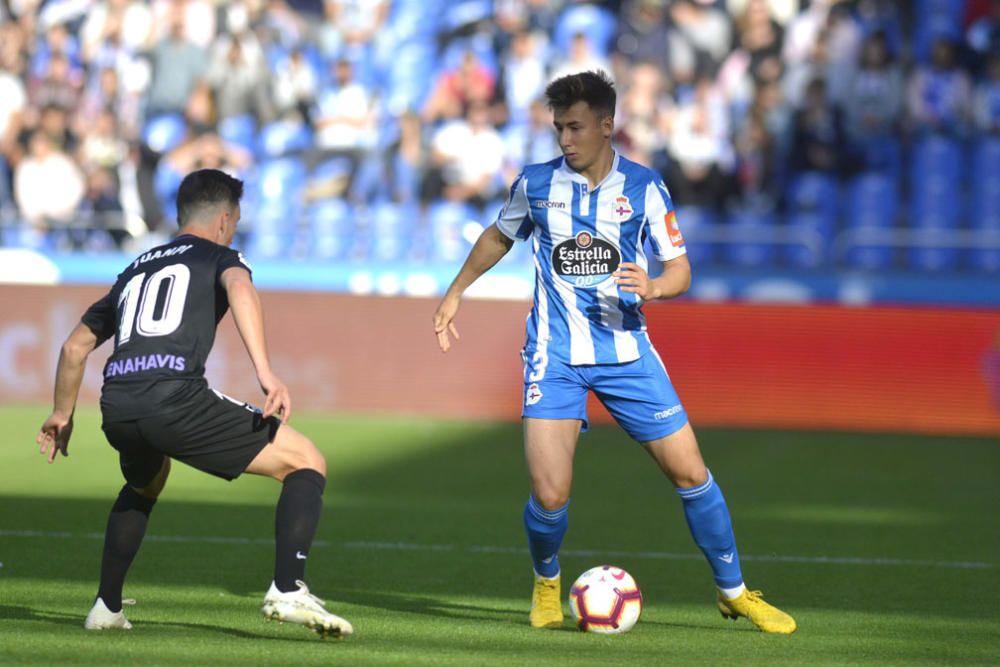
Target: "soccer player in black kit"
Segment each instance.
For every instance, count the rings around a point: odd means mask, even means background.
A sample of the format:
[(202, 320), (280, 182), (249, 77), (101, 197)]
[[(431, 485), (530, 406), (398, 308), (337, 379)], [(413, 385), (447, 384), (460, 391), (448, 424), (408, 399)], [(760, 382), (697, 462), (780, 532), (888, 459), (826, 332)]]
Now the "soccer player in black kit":
[[(218, 170), (204, 169), (185, 176), (177, 196), (179, 236), (141, 255), (125, 268), (108, 294), (90, 307), (62, 347), (56, 374), (53, 411), (41, 428), (37, 439), (50, 464), (60, 451), (65, 457), (73, 426), (73, 415), (88, 354), (112, 337), (115, 347), (105, 367), (101, 404), (104, 434), (118, 453), (125, 482), (110, 513), (106, 531), (98, 595), (84, 625), (88, 629), (132, 628), (122, 612), (122, 592), (125, 576), (141, 544), (149, 516), (168, 477), (172, 458), (229, 481), (244, 472), (272, 477), (283, 484), (276, 510), (276, 557), (274, 578), (261, 610), (265, 618), (303, 624), (324, 636), (345, 636), (354, 632), (350, 623), (326, 610), (322, 601), (310, 594), (303, 581), (305, 561), (319, 521), (327, 462), (312, 441), (286, 424), (292, 410), (288, 389), (271, 369), (265, 344), (261, 306), (248, 266), (239, 253), (229, 247), (239, 220), (243, 183)], [(266, 397), (262, 411), (210, 389), (204, 377), (205, 363), (214, 341), (217, 324), (230, 309)]]

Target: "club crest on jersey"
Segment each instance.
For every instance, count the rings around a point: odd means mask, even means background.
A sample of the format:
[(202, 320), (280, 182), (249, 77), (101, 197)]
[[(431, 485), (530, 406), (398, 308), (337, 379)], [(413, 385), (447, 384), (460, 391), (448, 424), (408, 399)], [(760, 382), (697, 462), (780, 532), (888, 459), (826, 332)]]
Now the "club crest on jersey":
[(608, 280), (621, 263), (621, 253), (617, 247), (588, 231), (579, 231), (575, 236), (560, 243), (554, 247), (552, 254), (552, 263), (554, 271), (560, 278), (578, 288), (592, 288)]
[(525, 405), (528, 406), (533, 405), (539, 402), (543, 396), (543, 395), (537, 383), (533, 383), (528, 386), (525, 395)]
[(682, 247), (685, 243), (676, 219), (676, 215), (674, 211), (671, 211), (664, 216), (664, 220), (667, 228), (668, 235), (670, 239), (671, 243), (674, 247)]
[(618, 222), (624, 222), (630, 218), (633, 215), (634, 211), (630, 204), (630, 201), (628, 197), (624, 195), (618, 195), (612, 203), (612, 214), (614, 219)]

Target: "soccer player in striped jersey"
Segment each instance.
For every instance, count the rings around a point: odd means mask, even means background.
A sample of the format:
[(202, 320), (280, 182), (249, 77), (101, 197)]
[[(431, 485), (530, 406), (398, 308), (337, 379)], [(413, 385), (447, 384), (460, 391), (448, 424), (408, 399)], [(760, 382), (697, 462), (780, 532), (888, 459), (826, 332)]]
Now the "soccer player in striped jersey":
[[(556, 79), (545, 89), (563, 156), (547, 163), (528, 165), (516, 179), (498, 219), (480, 237), (434, 313), (434, 331), (444, 352), (458, 336), (455, 320), (463, 292), (507, 253), (516, 240), (532, 240), (536, 273), (535, 294), (522, 355), (524, 366), (523, 420), (526, 456), (532, 489), (523, 514), (535, 575), (530, 621), (533, 627), (560, 627), (563, 621), (558, 551), (567, 528), (573, 461), (579, 433), (587, 428), (586, 398), (592, 390), (622, 427), (648, 451), (677, 490), (692, 536), (711, 566), (717, 588), (717, 607), (726, 618), (746, 617), (764, 632), (793, 633), (795, 620), (745, 587), (728, 508), (719, 487), (704, 463), (691, 425), (661, 360), (649, 340), (641, 307), (644, 302), (681, 296), (690, 286), (690, 267), (667, 187), (656, 173), (617, 154), (611, 143), (616, 96), (612, 83), (603, 72), (585, 72)], [(643, 242), (647, 238), (663, 273), (651, 279)]]

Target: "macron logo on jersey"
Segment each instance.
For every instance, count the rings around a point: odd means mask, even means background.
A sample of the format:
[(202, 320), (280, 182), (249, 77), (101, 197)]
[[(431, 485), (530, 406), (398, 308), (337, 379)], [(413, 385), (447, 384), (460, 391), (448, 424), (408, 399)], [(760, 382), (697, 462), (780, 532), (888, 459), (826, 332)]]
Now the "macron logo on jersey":
[(531, 202), (532, 207), (544, 209), (558, 209), (562, 210), (566, 209), (566, 203), (564, 202), (544, 200), (535, 200)]

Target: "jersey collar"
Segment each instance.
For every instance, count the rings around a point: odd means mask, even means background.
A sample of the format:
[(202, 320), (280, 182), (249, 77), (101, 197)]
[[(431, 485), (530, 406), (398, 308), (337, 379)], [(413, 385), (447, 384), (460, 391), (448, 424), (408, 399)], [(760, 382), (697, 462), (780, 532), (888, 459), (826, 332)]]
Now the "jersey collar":
[[(586, 176), (572, 169), (567, 163), (564, 156), (558, 169), (569, 177), (572, 181), (583, 184), (589, 184)], [(595, 186), (592, 190), (597, 190), (614, 177), (618, 172), (620, 160), (620, 154), (615, 150), (613, 150), (613, 159), (611, 167), (608, 173), (602, 181)]]

